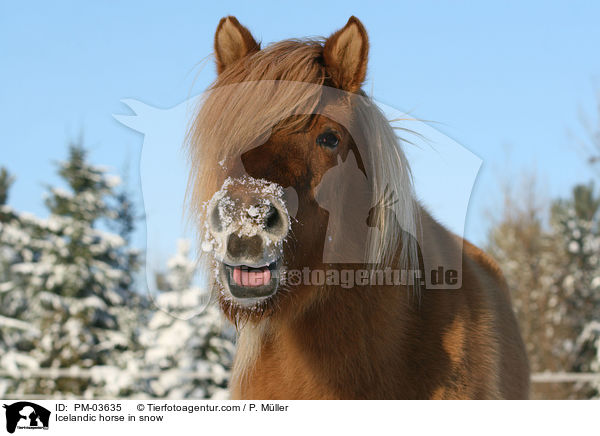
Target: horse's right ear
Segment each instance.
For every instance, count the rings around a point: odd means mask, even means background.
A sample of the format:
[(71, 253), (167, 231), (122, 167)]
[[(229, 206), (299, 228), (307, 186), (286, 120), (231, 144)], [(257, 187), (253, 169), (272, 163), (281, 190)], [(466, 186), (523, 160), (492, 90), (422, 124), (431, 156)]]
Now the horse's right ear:
[(260, 50), (260, 44), (256, 42), (248, 29), (240, 24), (238, 20), (233, 16), (228, 16), (221, 19), (218, 26), (215, 34), (214, 47), (218, 74), (220, 74), (230, 65), (249, 54)]
[(360, 89), (365, 78), (367, 65), (368, 51), (369, 46), (367, 33), (362, 23), (356, 17), (351, 16), (346, 25), (328, 38), (325, 43), (324, 48), (323, 55), (326, 67), (333, 82), (334, 86), (349, 92), (356, 92)]

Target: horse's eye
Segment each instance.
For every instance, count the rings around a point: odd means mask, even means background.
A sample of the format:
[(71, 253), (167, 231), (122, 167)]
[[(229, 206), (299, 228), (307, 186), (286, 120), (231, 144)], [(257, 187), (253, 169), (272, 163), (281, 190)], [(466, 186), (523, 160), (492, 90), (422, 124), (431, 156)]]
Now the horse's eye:
[(331, 148), (336, 148), (339, 142), (339, 139), (334, 133), (330, 132), (320, 134), (317, 138), (315, 142), (319, 145)]

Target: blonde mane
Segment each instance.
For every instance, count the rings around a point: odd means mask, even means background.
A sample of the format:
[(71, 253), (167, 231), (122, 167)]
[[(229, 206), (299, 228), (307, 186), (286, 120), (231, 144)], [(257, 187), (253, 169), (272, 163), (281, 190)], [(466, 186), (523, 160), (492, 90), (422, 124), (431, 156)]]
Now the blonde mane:
[[(353, 119), (348, 120), (349, 130), (358, 146), (372, 190), (374, 207), (390, 191), (394, 193), (397, 201), (379, 205), (382, 213), (375, 214), (379, 237), (368, 242), (368, 259), (377, 259), (377, 264), (399, 268), (418, 268), (417, 243), (417, 212), (410, 169), (394, 130), (379, 108), (363, 93), (353, 94), (329, 87), (330, 83), (323, 61), (323, 40), (317, 39), (280, 41), (243, 58), (223, 72), (211, 86), (201, 100), (187, 134), (188, 154), (191, 168), (187, 196), (190, 216), (202, 230), (204, 223), (203, 206), (220, 187), (227, 174), (225, 170), (245, 152), (265, 142), (273, 131), (294, 131), (308, 126), (316, 113), (336, 118), (335, 105), (352, 108)], [(397, 254), (399, 243), (402, 247), (401, 254)]]

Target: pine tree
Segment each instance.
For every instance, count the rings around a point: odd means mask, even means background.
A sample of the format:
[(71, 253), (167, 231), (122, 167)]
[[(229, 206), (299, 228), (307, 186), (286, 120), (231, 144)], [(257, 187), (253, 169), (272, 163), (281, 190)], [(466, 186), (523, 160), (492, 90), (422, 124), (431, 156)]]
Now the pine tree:
[[(591, 372), (600, 373), (600, 321), (596, 320), (587, 323), (578, 338), (576, 344), (577, 355), (575, 363), (575, 369), (584, 372)], [(591, 398), (600, 399), (600, 381), (596, 379), (595, 381), (591, 382), (589, 386), (586, 385), (581, 387), (586, 388), (587, 397)]]
[[(21, 214), (13, 226), (12, 240), (7, 241), (17, 255), (9, 268), (12, 279), (9, 283), (7, 306), (2, 310), (9, 310), (15, 317), (36, 327), (40, 333), (32, 342), (29, 355), (43, 368), (85, 368), (95, 371), (92, 379), (69, 377), (30, 379), (19, 384), (17, 393), (48, 394), (86, 396), (123, 396), (133, 392), (135, 378), (123, 370), (137, 371), (141, 349), (136, 343), (141, 310), (145, 307), (144, 299), (133, 290), (133, 275), (137, 267), (139, 254), (129, 247), (125, 238), (105, 229), (119, 219), (122, 203), (115, 192), (119, 179), (106, 173), (106, 169), (88, 164), (85, 148), (78, 144), (71, 144), (67, 161), (59, 163), (59, 174), (69, 189), (50, 187), (46, 200), (51, 215), (43, 220)], [(130, 225), (124, 235), (133, 231)]]
[(10, 174), (6, 168), (2, 167), (0, 170), (0, 206), (7, 204), (8, 192), (14, 181), (14, 177)]
[[(521, 202), (510, 199), (506, 202), (504, 215), (490, 232), (489, 251), (498, 261), (506, 277), (512, 292), (513, 300), (533, 372), (552, 371), (600, 371), (600, 340), (600, 267), (599, 263), (600, 247), (600, 198), (595, 195), (593, 185), (576, 185), (570, 198), (557, 200), (549, 207), (537, 207), (535, 201), (537, 194), (533, 192)], [(541, 398), (586, 398), (598, 394), (598, 386), (584, 384), (534, 385), (533, 397)], [(549, 216), (549, 225), (544, 225), (544, 216)]]
[[(24, 307), (23, 297), (14, 299), (14, 275), (10, 269), (13, 264), (31, 256), (31, 252), (27, 246), (30, 236), (22, 229), (33, 220), (26, 217), (20, 217), (7, 203), (10, 187), (14, 179), (4, 167), (0, 171), (0, 370), (15, 374), (24, 369), (36, 369), (39, 365), (28, 353), (33, 347), (33, 340), (39, 336), (39, 330), (34, 326), (19, 319)], [(6, 393), (16, 391), (18, 383), (14, 378), (2, 376), (0, 380), (0, 398)]]
[[(572, 329), (575, 348), (569, 369), (576, 371), (600, 371), (600, 364), (597, 353), (590, 353), (590, 347), (597, 345), (600, 321), (600, 196), (595, 194), (594, 186), (591, 182), (589, 185), (579, 185), (574, 188), (571, 199), (557, 201), (552, 208), (552, 221), (563, 248), (567, 260), (563, 266), (563, 276), (561, 282), (565, 298), (566, 315), (564, 321)], [(587, 395), (599, 395), (598, 386), (593, 387), (593, 391)]]
[(226, 389), (234, 349), (232, 332), (225, 329), (219, 310), (213, 305), (209, 305), (202, 313), (196, 314), (197, 309), (205, 306), (209, 296), (193, 284), (193, 278), (197, 271), (195, 262), (189, 259), (190, 248), (188, 241), (179, 241), (177, 254), (168, 261), (166, 274), (157, 274), (157, 287), (163, 291), (157, 298), (155, 302), (158, 308), (151, 319), (143, 336), (143, 343), (147, 346), (146, 359), (149, 371), (158, 371), (159, 375), (149, 382), (149, 392), (151, 396), (174, 398), (223, 398), (226, 394)]

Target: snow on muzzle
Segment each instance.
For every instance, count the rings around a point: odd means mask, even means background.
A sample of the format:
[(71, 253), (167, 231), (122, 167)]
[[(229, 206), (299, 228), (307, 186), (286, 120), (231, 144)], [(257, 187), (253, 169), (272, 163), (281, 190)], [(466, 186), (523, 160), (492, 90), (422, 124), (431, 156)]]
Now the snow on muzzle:
[(236, 299), (248, 300), (249, 302), (270, 296), (276, 292), (279, 281), (283, 244), (290, 228), (290, 218), (284, 199), (284, 189), (277, 184), (246, 176), (239, 178), (228, 178), (219, 191), (215, 193), (207, 206), (206, 227), (202, 249), (212, 253), (217, 263), (217, 278), (223, 289)]

